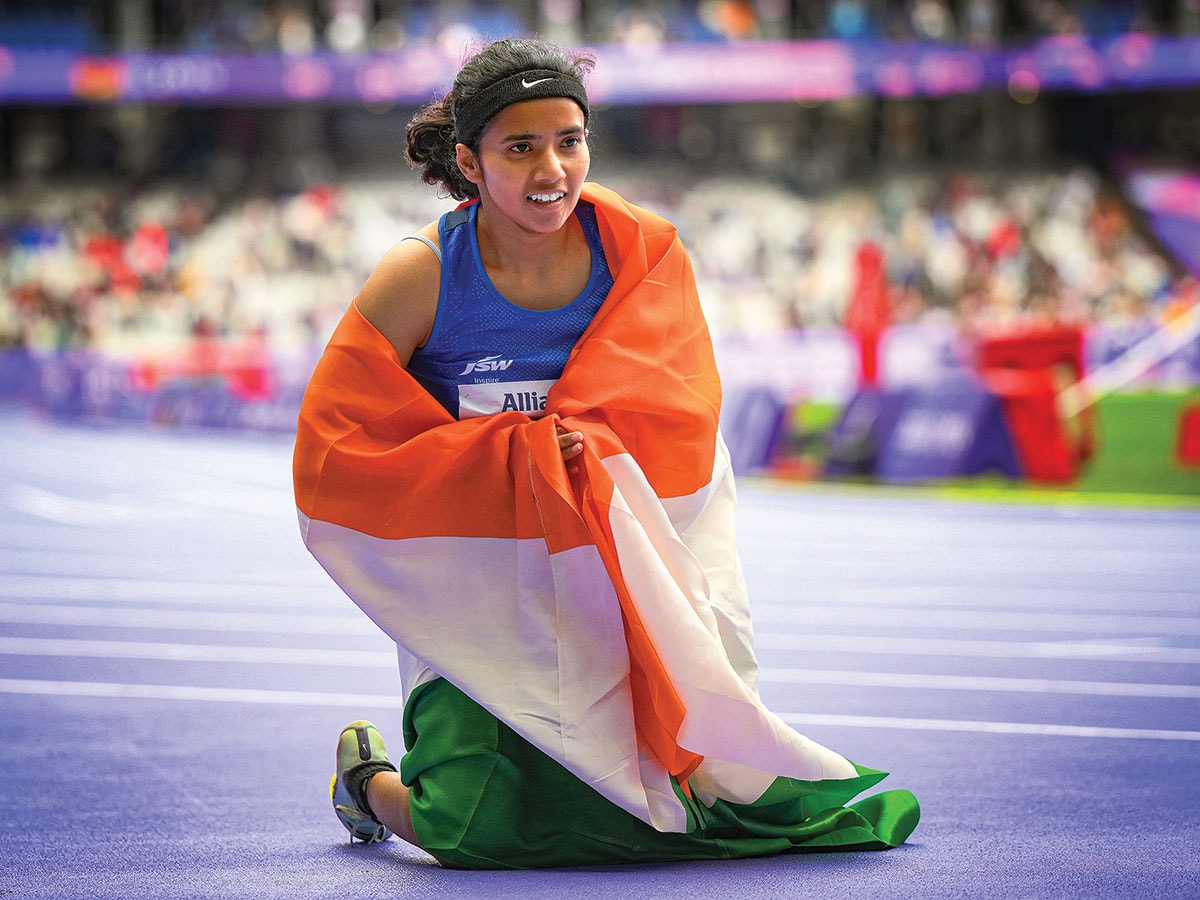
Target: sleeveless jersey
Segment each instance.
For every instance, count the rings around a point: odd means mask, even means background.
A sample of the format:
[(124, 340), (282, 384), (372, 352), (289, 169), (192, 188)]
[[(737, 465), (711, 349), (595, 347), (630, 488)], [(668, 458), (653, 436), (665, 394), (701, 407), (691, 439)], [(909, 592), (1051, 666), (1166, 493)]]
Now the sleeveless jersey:
[(439, 221), (442, 273), (438, 310), (426, 346), (415, 349), (407, 370), (451, 413), (459, 419), (514, 410), (536, 418), (544, 413), (547, 392), (561, 374), (570, 353), (614, 284), (602, 248), (594, 206), (581, 201), (575, 210), (592, 252), (591, 276), (582, 293), (566, 305), (552, 310), (530, 310), (509, 302), (495, 289), (483, 266), (476, 231), (478, 203), (443, 215)]

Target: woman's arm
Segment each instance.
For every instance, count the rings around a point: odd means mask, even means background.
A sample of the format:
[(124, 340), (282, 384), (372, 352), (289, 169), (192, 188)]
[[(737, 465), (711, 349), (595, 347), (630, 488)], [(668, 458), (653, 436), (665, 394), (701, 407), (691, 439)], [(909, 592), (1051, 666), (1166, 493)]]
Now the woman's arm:
[[(437, 312), (441, 280), (441, 264), (430, 248), (421, 241), (403, 240), (388, 250), (353, 301), (360, 312), (393, 346), (401, 364), (407, 366), (414, 350), (425, 344), (430, 335)], [(436, 224), (430, 224), (419, 232), (437, 242), (438, 237)]]

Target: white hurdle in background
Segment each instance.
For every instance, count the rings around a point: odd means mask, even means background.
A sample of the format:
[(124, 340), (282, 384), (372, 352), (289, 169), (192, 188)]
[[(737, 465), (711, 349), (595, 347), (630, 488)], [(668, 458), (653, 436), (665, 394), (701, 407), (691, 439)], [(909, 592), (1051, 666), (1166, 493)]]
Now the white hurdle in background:
[(1132, 346), (1122, 355), (1090, 372), (1083, 378), (1067, 387), (1058, 395), (1059, 409), (1064, 418), (1072, 418), (1097, 402), (1102, 397), (1127, 385), (1154, 366), (1200, 336), (1200, 305), (1196, 305)]

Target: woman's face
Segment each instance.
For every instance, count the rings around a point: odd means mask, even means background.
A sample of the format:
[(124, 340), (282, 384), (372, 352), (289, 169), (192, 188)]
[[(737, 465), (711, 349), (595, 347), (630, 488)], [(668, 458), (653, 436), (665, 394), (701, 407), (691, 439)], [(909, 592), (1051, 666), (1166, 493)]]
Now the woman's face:
[(460, 143), (457, 148), (459, 166), (467, 178), (479, 188), (481, 199), (490, 211), (499, 213), (523, 229), (543, 234), (555, 232), (564, 225), (574, 210), (590, 167), (590, 153), (586, 143), (584, 115), (578, 104), (567, 98), (547, 98), (516, 102), (506, 107), (491, 120), (480, 138), (478, 154)]

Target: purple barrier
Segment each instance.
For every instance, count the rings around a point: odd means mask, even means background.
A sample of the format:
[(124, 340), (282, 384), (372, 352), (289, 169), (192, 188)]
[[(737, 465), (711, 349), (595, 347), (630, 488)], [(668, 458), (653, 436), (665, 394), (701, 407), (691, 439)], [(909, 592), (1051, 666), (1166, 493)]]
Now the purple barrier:
[(151, 390), (138, 383), (128, 362), (85, 351), (39, 354), (20, 350), (0, 352), (0, 401), (38, 409), (56, 418), (135, 423), (177, 427), (228, 428), (261, 431), (289, 431), (294, 429), (305, 384), (311, 369), (297, 368), (296, 360), (284, 360), (282, 368), (294, 369), (293, 378), (276, 389), (269, 397), (251, 400), (239, 397), (224, 378), (174, 378)]
[(896, 425), (909, 401), (911, 390), (865, 390), (855, 393), (844, 408), (838, 421), (828, 436), (825, 474), (837, 477), (875, 475), (883, 448), (888, 445)]
[(275, 432), (288, 432), (295, 429), (302, 391), (288, 387), (265, 399), (249, 401), (238, 397), (220, 380), (185, 380), (181, 379), (165, 386), (152, 395), (146, 413), (146, 422), (157, 426), (185, 428), (211, 428)]
[(737, 475), (764, 470), (770, 464), (785, 430), (788, 406), (772, 389), (757, 388), (724, 395), (721, 426), (723, 436), (730, 452), (732, 468)]
[(994, 471), (1011, 478), (1021, 478), (1022, 472), (1015, 446), (999, 398), (978, 384), (963, 379), (937, 387), (910, 391), (906, 397), (879, 455), (875, 473), (882, 481), (907, 482), (975, 475)]
[(43, 355), (35, 358), (38, 390), (34, 405), (58, 418), (92, 419), (133, 422), (145, 422), (150, 397), (136, 388), (132, 381), (128, 364), (91, 352), (75, 352)]
[(36, 399), (38, 392), (37, 388), (38, 382), (36, 364), (29, 353), (23, 349), (0, 351), (0, 403), (28, 405)]
[(1015, 479), (1022, 475), (1016, 451), (999, 398), (972, 380), (953, 379), (938, 385), (888, 391), (866, 390), (854, 394), (828, 438), (829, 455), (824, 474), (835, 477), (872, 476), (888, 482), (907, 482), (973, 475), (993, 470)]

